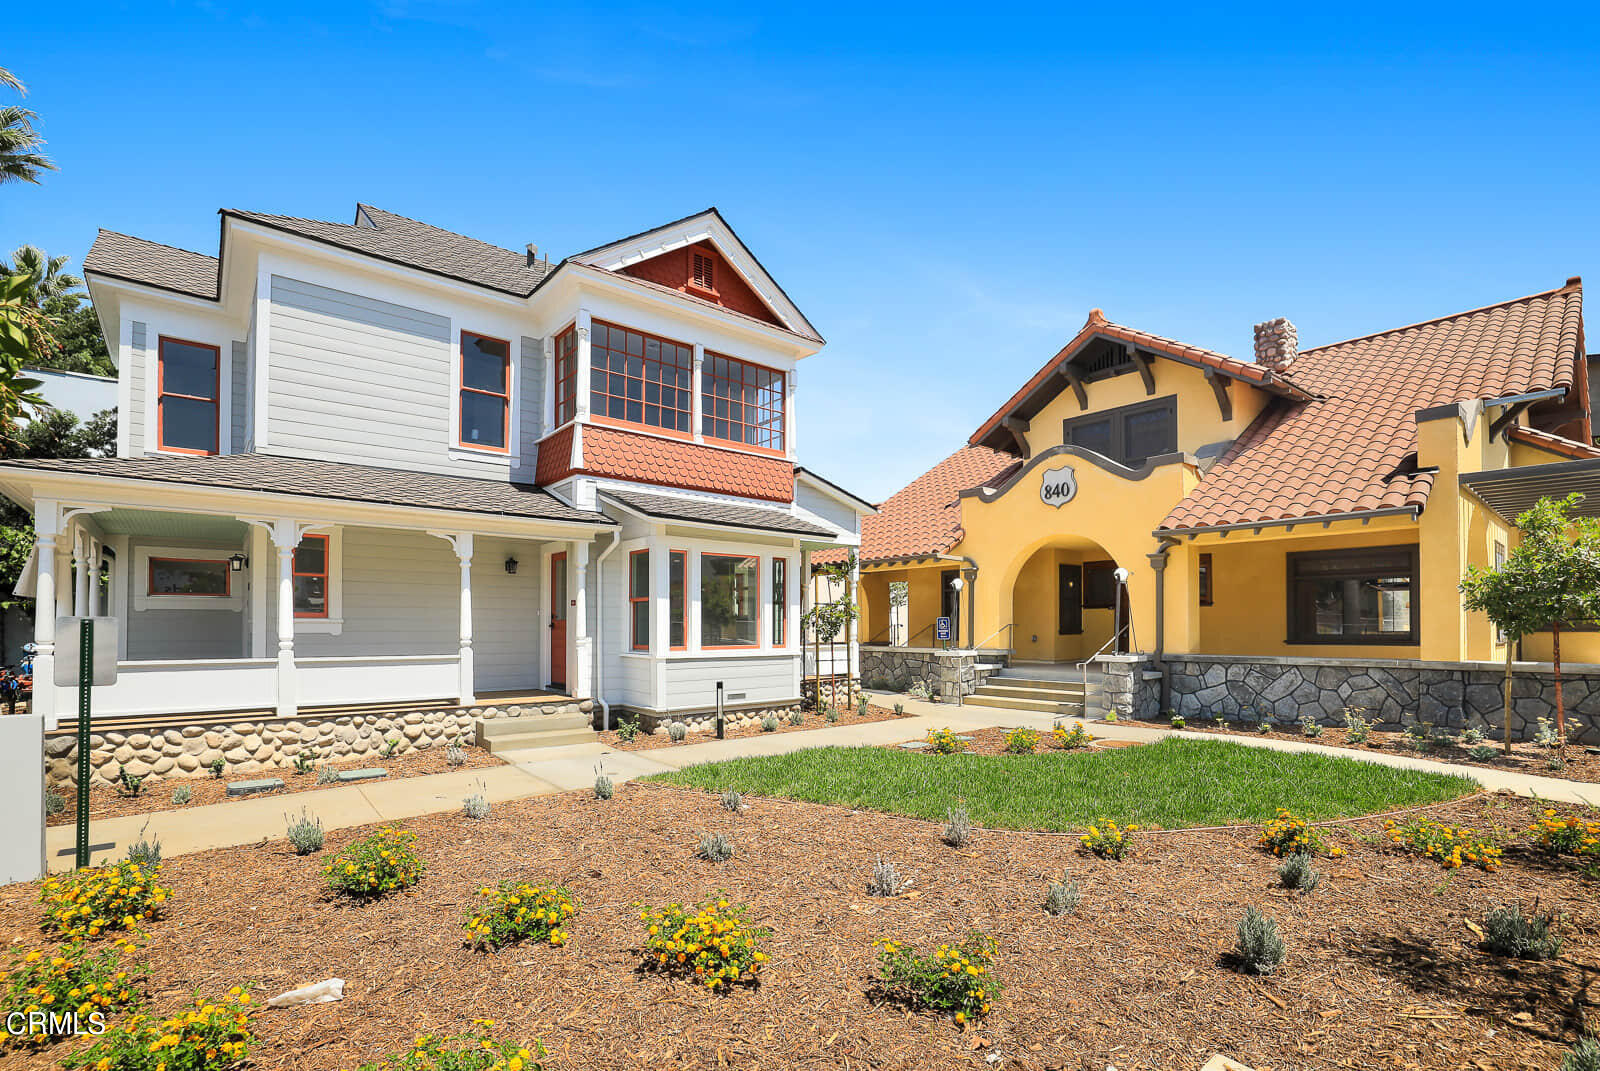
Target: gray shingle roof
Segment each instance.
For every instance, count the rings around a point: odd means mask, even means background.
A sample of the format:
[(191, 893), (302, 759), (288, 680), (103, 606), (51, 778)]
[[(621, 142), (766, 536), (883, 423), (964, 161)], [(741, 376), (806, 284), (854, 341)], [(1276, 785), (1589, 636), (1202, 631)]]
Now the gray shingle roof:
[(605, 488), (600, 494), (648, 516), (691, 523), (738, 527), (829, 538), (836, 538), (836, 532), (796, 517), (781, 510), (740, 505), (711, 500), (690, 499)]
[(542, 261), (528, 266), (526, 254), (493, 245), (361, 203), (358, 207), (357, 223), (348, 224), (230, 209), (222, 210), (224, 215), (320, 241), (398, 264), (520, 296), (527, 296), (553, 267)]
[(145, 284), (157, 288), (212, 300), (218, 297), (218, 260), (214, 257), (102, 229), (84, 260), (83, 267), (86, 272)]
[(602, 514), (570, 507), (540, 488), (529, 485), (305, 459), (256, 454), (224, 456), (151, 456), (132, 458), (64, 459), (26, 459), (0, 463), (0, 472), (23, 469), (69, 472), (123, 479), (173, 483), (464, 512), (607, 525), (615, 523)]

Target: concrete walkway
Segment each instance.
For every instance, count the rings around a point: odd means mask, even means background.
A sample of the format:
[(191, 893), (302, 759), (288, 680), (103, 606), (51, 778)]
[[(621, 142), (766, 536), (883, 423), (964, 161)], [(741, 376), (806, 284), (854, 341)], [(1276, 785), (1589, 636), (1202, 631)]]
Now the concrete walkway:
[[(933, 728), (969, 729), (1026, 726), (1048, 731), (1057, 718), (1041, 713), (1000, 708), (927, 703), (884, 693), (881, 704), (903, 703), (909, 716), (895, 720), (852, 725), (847, 714), (836, 727), (793, 733), (752, 735), (635, 752), (618, 751), (597, 742), (502, 753), (506, 766), (342, 786), (299, 793), (93, 821), (90, 827), (91, 860), (119, 859), (141, 835), (158, 837), (165, 857), (284, 838), (287, 818), (305, 809), (331, 830), (459, 810), (465, 797), (478, 793), (497, 802), (590, 788), (599, 769), (618, 783), (709, 761), (785, 753), (822, 746), (875, 746), (922, 738)], [(1490, 790), (1509, 790), (1523, 797), (1600, 807), (1600, 785), (1433, 761), (1415, 756), (1344, 749), (1304, 742), (1229, 735), (1230, 742), (1273, 750), (1323, 753), (1396, 767), (1469, 776)], [(1153, 742), (1168, 736), (1216, 740), (1216, 735), (1092, 720), (1093, 735), (1105, 739)], [(52, 872), (72, 868), (75, 827), (66, 825), (47, 829), (47, 857)]]

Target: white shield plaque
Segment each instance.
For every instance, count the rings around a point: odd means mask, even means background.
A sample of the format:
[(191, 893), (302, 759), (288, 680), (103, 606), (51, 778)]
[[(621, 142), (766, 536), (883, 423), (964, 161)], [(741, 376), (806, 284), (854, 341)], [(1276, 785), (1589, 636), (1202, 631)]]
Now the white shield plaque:
[(1077, 493), (1077, 485), (1073, 469), (1069, 465), (1043, 473), (1040, 491), (1041, 500), (1047, 505), (1059, 508), (1072, 500)]

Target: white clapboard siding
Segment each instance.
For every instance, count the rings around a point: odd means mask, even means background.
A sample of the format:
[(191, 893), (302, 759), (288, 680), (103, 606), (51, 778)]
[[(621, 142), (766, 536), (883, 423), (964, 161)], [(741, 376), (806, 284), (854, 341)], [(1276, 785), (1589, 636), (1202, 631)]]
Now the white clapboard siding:
[(847, 505), (832, 497), (827, 496), (797, 480), (795, 489), (797, 505), (834, 525), (846, 532), (855, 533), (860, 519)]
[(242, 453), (247, 451), (246, 438), (246, 416), (249, 397), (247, 391), (248, 359), (246, 342), (233, 340), (231, 351), (231, 410), (230, 414), (231, 430), (231, 453)]
[(545, 376), (545, 365), (542, 340), (523, 335), (520, 339), (519, 363), (520, 449), (519, 462), (512, 475), (519, 482), (534, 482), (536, 469), (537, 441), (544, 435), (543, 412), (543, 395)]
[(128, 427), (129, 452), (131, 456), (138, 456), (148, 448), (145, 425), (146, 399), (147, 325), (135, 320), (131, 323), (130, 352), (125, 360), (123, 373), (128, 377), (129, 389), (129, 412), (118, 414), (119, 420), (125, 421)]
[[(473, 614), (474, 689), (480, 694), (495, 690), (538, 688), (541, 684), (539, 657), (542, 595), (537, 543), (489, 540), (479, 537), (475, 542), (472, 570)], [(514, 555), (518, 563), (516, 575), (505, 572), (506, 557)]]
[(168, 536), (153, 541), (134, 539), (130, 542), (127, 567), (119, 567), (119, 573), (127, 587), (127, 658), (134, 661), (181, 659), (244, 658), (244, 626), (241, 608), (220, 610), (190, 609), (135, 609), (139, 585), (148, 584), (148, 576), (132, 566), (137, 559), (136, 552), (141, 546), (190, 547), (221, 558), (236, 553), (238, 546), (221, 546)]
[[(652, 690), (654, 663), (650, 658), (623, 654), (630, 650), (629, 615), (627, 594), (626, 553), (619, 551), (610, 556), (604, 564), (604, 590), (605, 610), (602, 623), (605, 633), (602, 657), (605, 662), (604, 697), (609, 703), (655, 709)], [(591, 592), (590, 605), (598, 605)]]
[[(712, 705), (715, 700), (715, 683), (720, 680), (724, 682), (726, 702), (731, 703), (780, 702), (794, 699), (795, 655), (773, 655), (769, 656), (711, 657), (670, 660), (666, 667), (666, 694), (660, 706), (665, 709), (699, 708)], [(742, 692), (744, 698), (729, 698)]]

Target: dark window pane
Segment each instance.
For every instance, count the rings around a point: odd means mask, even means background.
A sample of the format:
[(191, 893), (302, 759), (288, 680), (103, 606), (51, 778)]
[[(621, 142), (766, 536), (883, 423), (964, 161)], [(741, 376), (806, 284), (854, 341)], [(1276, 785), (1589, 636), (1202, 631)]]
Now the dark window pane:
[(174, 397), (165, 397), (160, 400), (161, 440), (162, 446), (180, 449), (209, 452), (217, 450), (217, 403)]
[(326, 616), (326, 604), (325, 581), (320, 577), (296, 576), (294, 580), (294, 610), (297, 615)]
[(739, 557), (702, 554), (702, 591), (701, 596), (702, 646), (759, 646), (759, 628), (757, 586), (758, 559), (751, 557)]
[(506, 342), (470, 334), (463, 334), (463, 386), (503, 394), (508, 391), (509, 348)]
[(1070, 429), (1070, 444), (1108, 457), (1112, 457), (1112, 422), (1109, 419), (1073, 425)]
[(293, 557), (293, 569), (295, 573), (325, 574), (327, 570), (326, 540), (319, 538), (307, 538), (295, 549)]
[(1164, 408), (1129, 414), (1125, 419), (1126, 460), (1133, 461), (1172, 452), (1176, 449), (1174, 415), (1171, 410)]
[(226, 597), (230, 591), (229, 563), (225, 560), (190, 560), (151, 558), (149, 564), (149, 595), (181, 595), (211, 597)]
[(669, 646), (677, 648), (686, 646), (685, 626), (686, 566), (686, 558), (682, 552), (672, 552), (669, 559)]
[(461, 403), (461, 423), (462, 441), (468, 444), (501, 448), (506, 447), (506, 426), (507, 404), (505, 399), (499, 396), (463, 391)]
[(180, 394), (213, 399), (217, 397), (219, 351), (209, 348), (171, 340), (161, 340), (161, 392), (168, 394)]

